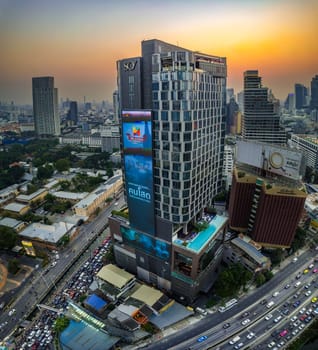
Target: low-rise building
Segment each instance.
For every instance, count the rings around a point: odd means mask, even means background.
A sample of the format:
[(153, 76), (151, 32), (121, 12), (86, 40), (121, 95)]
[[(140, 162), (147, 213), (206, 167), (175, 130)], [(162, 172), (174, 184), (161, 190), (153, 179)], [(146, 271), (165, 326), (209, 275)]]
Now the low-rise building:
[(121, 190), (123, 184), (122, 175), (115, 175), (104, 184), (99, 186), (96, 190), (92, 192), (84, 198), (79, 202), (73, 206), (73, 211), (76, 215), (85, 216), (89, 216), (93, 214), (96, 210), (98, 208), (102, 207), (105, 203), (108, 198), (113, 197)]
[(12, 202), (3, 207), (4, 210), (18, 215), (23, 215), (27, 213), (30, 209), (30, 207), (29, 205), (20, 203)]
[(85, 198), (89, 193), (87, 192), (76, 193), (76, 192), (61, 191), (58, 191), (50, 193), (59, 200), (62, 201), (68, 201), (72, 203), (75, 203)]
[(71, 237), (75, 228), (73, 224), (68, 223), (64, 222), (59, 222), (52, 225), (48, 225), (40, 223), (33, 223), (27, 227), (19, 233), (21, 240), (31, 241), (35, 247), (53, 249), (58, 249), (61, 245), (65, 236)]
[(28, 195), (24, 194), (21, 194), (16, 197), (16, 200), (19, 202), (23, 203), (27, 203), (30, 205), (35, 202), (39, 202), (43, 201), (45, 197), (48, 193), (47, 189), (43, 188), (40, 189)]
[(260, 271), (269, 270), (271, 266), (271, 262), (269, 258), (265, 256), (261, 253), (261, 248), (263, 248), (247, 236), (241, 235), (233, 239), (226, 246), (223, 256), (224, 261), (229, 264), (240, 262), (244, 267), (253, 273), (260, 272)]
[(135, 276), (120, 268), (115, 265), (109, 264), (103, 267), (97, 274), (97, 279), (100, 290), (106, 295), (106, 297), (113, 301), (116, 300), (128, 290), (132, 288), (135, 284), (136, 279)]
[(26, 226), (25, 222), (11, 218), (7, 217), (5, 217), (0, 220), (0, 226), (3, 226), (8, 227), (13, 229), (17, 232), (19, 232)]

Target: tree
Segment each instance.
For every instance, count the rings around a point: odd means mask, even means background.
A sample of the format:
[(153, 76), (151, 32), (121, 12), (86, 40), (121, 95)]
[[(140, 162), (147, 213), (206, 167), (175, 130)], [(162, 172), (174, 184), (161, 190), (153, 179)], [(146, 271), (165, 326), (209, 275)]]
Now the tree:
[(19, 261), (16, 259), (12, 259), (8, 261), (8, 270), (10, 273), (15, 274), (19, 271), (20, 267)]
[(54, 171), (54, 167), (49, 164), (47, 164), (43, 166), (39, 166), (38, 169), (37, 175), (38, 179), (46, 179), (50, 178), (53, 175)]
[(70, 322), (71, 321), (64, 316), (62, 316), (57, 318), (54, 324), (54, 330), (59, 334), (65, 330), (68, 326)]
[(15, 246), (17, 239), (17, 234), (14, 229), (4, 226), (0, 226), (0, 249), (11, 249)]
[(58, 159), (55, 163), (55, 166), (56, 170), (60, 172), (67, 171), (69, 170), (70, 166), (70, 162), (69, 160), (65, 158), (60, 158), (62, 159)]
[(255, 278), (256, 286), (259, 287), (265, 283), (266, 282), (266, 278), (263, 273), (258, 273)]

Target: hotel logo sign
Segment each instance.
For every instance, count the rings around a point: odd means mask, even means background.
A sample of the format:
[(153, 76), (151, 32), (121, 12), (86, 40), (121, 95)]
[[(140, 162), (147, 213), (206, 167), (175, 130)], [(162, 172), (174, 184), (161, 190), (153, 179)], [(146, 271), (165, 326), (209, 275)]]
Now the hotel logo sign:
[(137, 64), (137, 60), (133, 61), (129, 61), (124, 63), (123, 66), (124, 70), (127, 71), (133, 71), (135, 68)]

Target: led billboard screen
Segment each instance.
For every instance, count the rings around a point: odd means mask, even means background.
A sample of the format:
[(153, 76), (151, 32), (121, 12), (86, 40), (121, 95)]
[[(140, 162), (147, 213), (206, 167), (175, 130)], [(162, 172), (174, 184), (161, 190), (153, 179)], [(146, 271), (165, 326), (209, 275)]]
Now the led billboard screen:
[(170, 245), (162, 240), (156, 239), (152, 237), (137, 231), (121, 226), (120, 229), (124, 242), (128, 243), (128, 245), (132, 246), (158, 258), (166, 260), (170, 257)]
[(150, 156), (139, 155), (135, 154), (124, 154), (125, 173), (126, 189), (129, 212), (129, 217), (131, 225), (137, 229), (150, 233), (154, 233), (154, 213), (153, 190), (153, 182), (152, 159)]
[(154, 216), (153, 181), (152, 137), (151, 111), (122, 111), (122, 131), (124, 158), (125, 178), (125, 182), (129, 214), (130, 225), (136, 229), (147, 233), (154, 234), (155, 229)]
[(123, 130), (123, 140), (124, 152), (135, 153), (139, 153), (137, 152), (143, 153), (147, 152), (151, 153), (152, 146), (151, 143), (151, 121), (136, 121), (134, 122), (124, 122), (122, 126)]
[(237, 162), (246, 164), (283, 176), (294, 179), (299, 179), (301, 175), (302, 160), (302, 156), (301, 152), (280, 147), (255, 142), (241, 141), (237, 141), (237, 151), (236, 158)]

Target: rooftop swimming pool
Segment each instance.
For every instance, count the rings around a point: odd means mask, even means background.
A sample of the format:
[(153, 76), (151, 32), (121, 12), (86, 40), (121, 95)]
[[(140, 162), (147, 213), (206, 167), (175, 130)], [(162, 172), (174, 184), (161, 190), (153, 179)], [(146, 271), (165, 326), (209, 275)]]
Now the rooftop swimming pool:
[[(185, 247), (186, 249), (190, 249), (196, 252), (198, 252), (208, 243), (224, 224), (228, 219), (228, 218), (224, 216), (216, 215), (209, 223), (209, 227), (204, 230), (199, 232), (192, 240), (188, 241), (187, 247), (186, 245)], [(174, 242), (174, 243), (179, 245), (183, 245), (183, 240), (178, 238)]]

